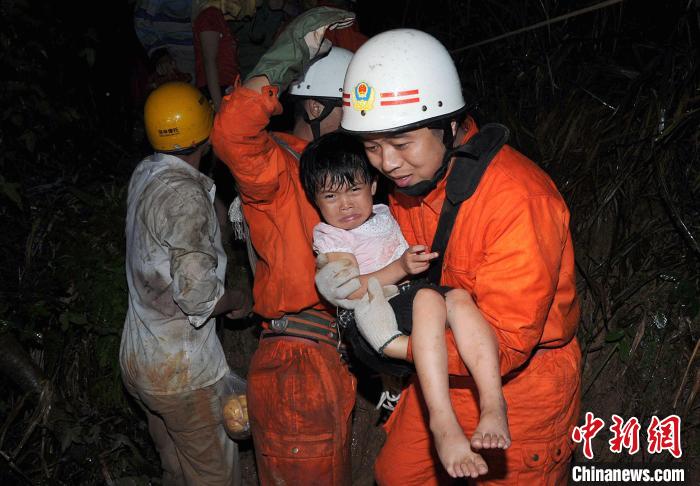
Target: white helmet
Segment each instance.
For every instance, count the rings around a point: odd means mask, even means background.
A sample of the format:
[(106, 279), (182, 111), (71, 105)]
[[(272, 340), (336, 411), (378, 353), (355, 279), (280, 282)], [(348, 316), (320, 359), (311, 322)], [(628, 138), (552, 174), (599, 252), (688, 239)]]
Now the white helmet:
[(312, 98), (341, 98), (342, 94), (344, 77), (354, 53), (339, 47), (332, 47), (326, 56), (319, 59), (311, 65), (301, 80), (295, 80), (291, 85), (289, 89), (290, 95)]
[(341, 127), (346, 131), (354, 133), (371, 133), (393, 131), (423, 126), (433, 121), (448, 118), (464, 109), (465, 105), (459, 77), (453, 61), (445, 47), (436, 39), (427, 33), (412, 29), (397, 29), (384, 32), (371, 38), (358, 49), (351, 61), (345, 77), (343, 92), (343, 112)]

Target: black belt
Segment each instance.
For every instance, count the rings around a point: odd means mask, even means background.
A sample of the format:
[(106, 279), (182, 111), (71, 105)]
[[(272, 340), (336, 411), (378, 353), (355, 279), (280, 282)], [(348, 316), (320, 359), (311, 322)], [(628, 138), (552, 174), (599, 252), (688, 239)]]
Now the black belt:
[(285, 314), (282, 318), (272, 320), (268, 328), (263, 331), (261, 338), (277, 337), (282, 336), (289, 336), (305, 338), (318, 342), (322, 342), (333, 346), (337, 348), (340, 342), (340, 336), (336, 322), (330, 315), (324, 312), (312, 309), (308, 309), (297, 314)]

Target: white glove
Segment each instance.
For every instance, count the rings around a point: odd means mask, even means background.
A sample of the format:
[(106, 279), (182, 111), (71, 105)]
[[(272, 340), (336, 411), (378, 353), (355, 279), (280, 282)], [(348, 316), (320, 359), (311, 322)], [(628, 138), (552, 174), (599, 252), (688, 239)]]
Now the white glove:
[(338, 307), (338, 299), (345, 299), (361, 287), (359, 276), (360, 272), (358, 266), (353, 264), (350, 260), (344, 259), (338, 260), (328, 263), (327, 255), (320, 253), (317, 258), (317, 271), (315, 279), (316, 286), (319, 292), (327, 301)]
[(394, 296), (399, 291), (394, 284), (383, 288), (377, 279), (373, 277), (368, 280), (368, 291), (361, 299), (353, 300), (341, 300), (337, 303), (342, 307), (354, 310), (356, 324), (360, 333), (375, 351), (382, 354), (385, 347), (396, 338), (403, 334), (399, 331), (394, 311), (388, 303), (387, 296)]

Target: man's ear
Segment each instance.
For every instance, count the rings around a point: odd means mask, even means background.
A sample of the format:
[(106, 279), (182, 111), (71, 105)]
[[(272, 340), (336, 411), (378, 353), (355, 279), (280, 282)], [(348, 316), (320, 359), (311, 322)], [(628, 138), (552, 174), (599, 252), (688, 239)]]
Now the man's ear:
[(459, 126), (456, 120), (452, 120), (450, 125), (453, 133), (453, 137), (456, 137)]
[(307, 99), (304, 103), (304, 108), (308, 115), (311, 120), (318, 118), (322, 112), (324, 107), (321, 103), (316, 100), (312, 99)]

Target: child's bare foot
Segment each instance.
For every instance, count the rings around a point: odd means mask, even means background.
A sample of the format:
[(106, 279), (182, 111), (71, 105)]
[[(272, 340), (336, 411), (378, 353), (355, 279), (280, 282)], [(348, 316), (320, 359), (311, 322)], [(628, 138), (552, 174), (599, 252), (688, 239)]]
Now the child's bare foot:
[(503, 449), (507, 449), (511, 444), (511, 439), (509, 431), (507, 416), (507, 408), (504, 400), (500, 400), (498, 404), (494, 406), (484, 406), (482, 409), (479, 422), (471, 440), (472, 447), (477, 450), (482, 449), (492, 449), (496, 448)]
[(475, 478), (488, 472), (487, 464), (480, 455), (472, 451), (469, 440), (467, 439), (458, 423), (455, 420), (454, 423), (440, 424), (435, 424), (431, 423), (431, 428), (440, 460), (450, 476), (454, 478), (470, 477)]

